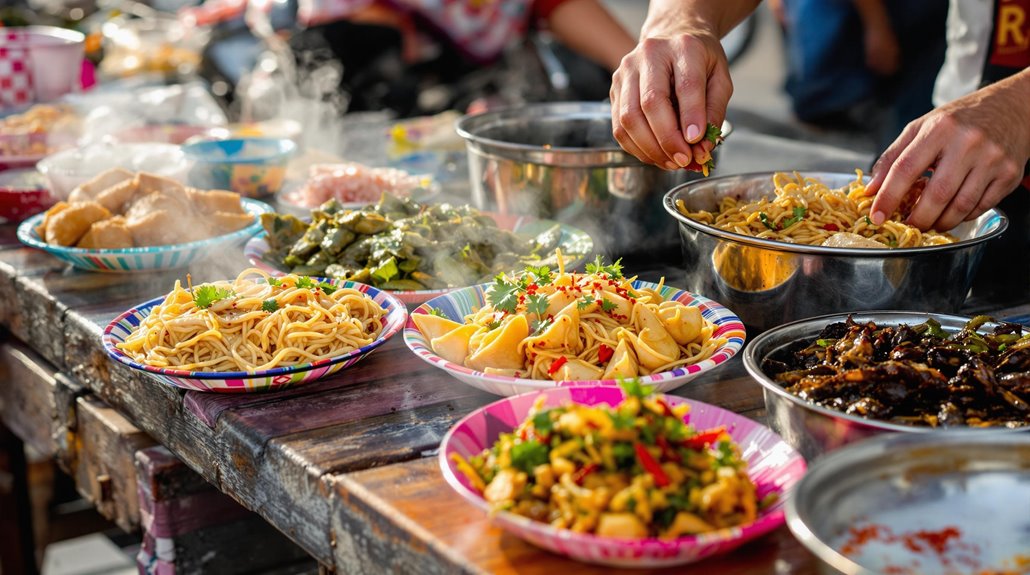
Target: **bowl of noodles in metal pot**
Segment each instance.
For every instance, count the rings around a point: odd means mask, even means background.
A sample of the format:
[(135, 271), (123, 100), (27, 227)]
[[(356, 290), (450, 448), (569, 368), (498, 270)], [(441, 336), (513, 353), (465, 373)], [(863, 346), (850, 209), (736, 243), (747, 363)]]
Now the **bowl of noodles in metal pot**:
[(664, 209), (678, 222), (684, 260), (686, 289), (718, 300), (737, 312), (749, 330), (760, 331), (798, 319), (846, 310), (897, 309), (927, 309), (939, 312), (956, 312), (965, 299), (988, 241), (1001, 235), (1009, 225), (1006, 216), (996, 208), (945, 233), (922, 232), (904, 223), (898, 213), (877, 227), (867, 217), (872, 198), (865, 193), (866, 178), (860, 174), (820, 172), (788, 173), (765, 172), (712, 178), (680, 185), (664, 195)]

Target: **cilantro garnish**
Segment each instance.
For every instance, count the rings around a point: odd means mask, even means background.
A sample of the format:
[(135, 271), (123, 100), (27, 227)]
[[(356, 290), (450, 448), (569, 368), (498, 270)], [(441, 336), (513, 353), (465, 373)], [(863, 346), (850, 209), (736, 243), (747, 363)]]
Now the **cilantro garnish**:
[(864, 220), (866, 224), (872, 226), (873, 224), (871, 220), (867, 214), (865, 217), (864, 215)]
[(320, 281), (316, 286), (321, 289), (325, 294), (330, 295), (336, 291), (337, 291), (338, 287), (328, 282), (324, 281)]
[(620, 411), (611, 410), (609, 412), (609, 416), (612, 421), (614, 428), (622, 430), (632, 428), (636, 418), (631, 414), (619, 412)]
[(443, 318), (448, 319), (441, 309), (433, 307), (429, 307), (428, 314)]
[(544, 411), (536, 414), (533, 418), (533, 425), (536, 431), (541, 434), (547, 434), (551, 432), (553, 428), (553, 422), (550, 416), (550, 411)]
[(780, 225), (780, 229), (785, 229), (801, 221), (807, 214), (807, 208), (800, 206), (793, 207), (793, 216), (783, 221)]
[(552, 270), (546, 265), (536, 267), (532, 266), (527, 266), (525, 269), (525, 273), (533, 275), (537, 282), (543, 284), (549, 284), (552, 280)]
[(267, 299), (262, 302), (261, 309), (269, 313), (277, 311), (279, 308), (278, 302), (274, 299)]
[(225, 288), (220, 288), (209, 284), (196, 287), (193, 291), (193, 298), (196, 305), (200, 308), (207, 309), (215, 302), (233, 297), (236, 295), (231, 289)]
[(735, 466), (737, 461), (736, 455), (731, 442), (726, 440), (722, 440), (717, 443), (716, 447), (716, 451), (714, 459), (714, 463), (715, 467), (722, 467)]
[(610, 312), (617, 309), (618, 305), (604, 297), (601, 302), (601, 307), (604, 312)]
[(266, 280), (269, 285), (273, 287), (277, 287), (281, 285), (282, 281), (280, 279), (272, 277), (270, 277), (266, 278)]
[(595, 302), (595, 298), (592, 294), (588, 294), (583, 296), (577, 304), (577, 310), (583, 310), (585, 309)]
[(536, 315), (540, 318), (542, 318), (546, 315), (549, 304), (547, 297), (541, 294), (533, 294), (528, 296), (526, 300), (527, 306), (527, 312)]
[(771, 230), (775, 230), (776, 228), (769, 219), (767, 214), (764, 212), (759, 212), (759, 219), (761, 223)]
[(317, 285), (315, 281), (311, 278), (307, 276), (299, 276), (296, 281), (296, 287), (299, 289), (314, 289)]
[(619, 385), (628, 397), (636, 397), (642, 399), (647, 397), (653, 393), (655, 387), (642, 384), (638, 378), (625, 379), (619, 378)]
[(535, 467), (548, 462), (548, 449), (536, 440), (530, 440), (513, 445), (510, 453), (512, 466), (514, 466), (530, 475)]
[(720, 126), (712, 123), (708, 123), (706, 129), (705, 139), (715, 144), (719, 144), (721, 140), (721, 130)]
[(495, 283), (487, 290), (486, 294), (488, 302), (496, 309), (510, 313), (516, 313), (518, 302), (518, 297), (526, 288), (529, 282), (524, 278), (517, 280), (508, 280), (502, 273), (495, 277)]
[(553, 323), (553, 320), (549, 318), (542, 318), (544, 319), (533, 320), (530, 327), (532, 335), (538, 335), (544, 331), (547, 327)]
[(488, 331), (492, 331), (500, 327), (501, 326), (501, 322), (497, 321), (492, 321), (487, 324)]
[(605, 265), (603, 257), (600, 255), (596, 255), (594, 262), (586, 264), (586, 271), (591, 274), (606, 274), (610, 277), (616, 279), (623, 277), (622, 272), (621, 258), (609, 265)]

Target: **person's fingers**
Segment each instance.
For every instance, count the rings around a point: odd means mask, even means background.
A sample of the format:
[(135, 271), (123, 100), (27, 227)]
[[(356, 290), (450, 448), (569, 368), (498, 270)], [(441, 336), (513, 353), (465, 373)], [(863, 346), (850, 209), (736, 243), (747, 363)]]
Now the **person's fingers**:
[[(708, 80), (706, 98), (707, 102), (706, 109), (707, 116), (706, 121), (721, 128), (726, 115), (728, 104), (733, 92), (732, 80), (728, 71), (724, 66), (716, 66)], [(714, 144), (709, 143), (708, 151), (710, 152)]]
[(680, 41), (684, 44), (680, 53), (687, 56), (675, 60), (674, 69), (674, 85), (675, 99), (678, 105), (682, 136), (689, 144), (697, 144), (703, 137), (705, 132), (707, 113), (706, 97), (707, 99), (708, 70), (705, 62), (707, 47), (702, 41), (692, 37), (685, 37)]
[(973, 220), (979, 217), (997, 205), (1003, 199), (1011, 193), (1015, 188), (1008, 183), (999, 178), (993, 180), (988, 186), (986, 191), (981, 198), (976, 208), (966, 216), (965, 221)]
[[(641, 106), (651, 131), (665, 157), (672, 161), (679, 167), (685, 167), (690, 164), (692, 157), (691, 148), (683, 138), (679, 129), (678, 119), (671, 90), (674, 81), (675, 73), (660, 61), (645, 65), (640, 82), (640, 96)], [(672, 74), (673, 80), (669, 81)]]
[[(898, 137), (881, 155), (872, 167), (872, 177), (866, 189), (867, 195), (876, 195), (883, 183), (891, 166), (900, 154), (911, 142), (918, 132), (921, 121), (917, 121), (909, 123)], [(875, 211), (876, 203), (874, 202), (873, 208)], [(893, 211), (885, 213), (893, 213)]]
[[(624, 76), (619, 96), (618, 121), (618, 128), (612, 126), (617, 139), (634, 155), (643, 161), (668, 169), (674, 169), (678, 166), (664, 153), (651, 131), (650, 126), (641, 107), (640, 98), (640, 76), (634, 71), (630, 71)], [(627, 141), (632, 143), (627, 145)]]
[[(871, 208), (870, 218), (875, 225), (880, 225), (895, 211), (916, 180), (924, 174), (936, 161), (943, 148), (939, 138), (930, 138), (927, 131), (921, 130), (899, 154), (889, 167), (882, 184), (876, 192), (876, 197)], [(931, 208), (925, 207), (924, 214), (929, 217)], [(925, 221), (926, 226), (930, 225), (937, 217)]]
[[(957, 165), (954, 157), (946, 154), (927, 185), (909, 219), (909, 223), (923, 229), (931, 228), (943, 232), (950, 230), (963, 221), (978, 205), (992, 179), (989, 169), (973, 165), (965, 166)], [(925, 226), (919, 225), (928, 221), (931, 222)], [(934, 212), (938, 213), (934, 219), (928, 219), (934, 216)]]

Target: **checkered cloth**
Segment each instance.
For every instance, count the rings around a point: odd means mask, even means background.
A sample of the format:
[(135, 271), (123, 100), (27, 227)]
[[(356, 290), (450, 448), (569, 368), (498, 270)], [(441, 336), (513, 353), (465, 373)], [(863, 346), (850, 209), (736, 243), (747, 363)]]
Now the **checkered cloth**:
[(34, 99), (28, 49), (21, 32), (17, 30), (0, 30), (0, 108), (5, 108), (21, 106), (31, 103)]

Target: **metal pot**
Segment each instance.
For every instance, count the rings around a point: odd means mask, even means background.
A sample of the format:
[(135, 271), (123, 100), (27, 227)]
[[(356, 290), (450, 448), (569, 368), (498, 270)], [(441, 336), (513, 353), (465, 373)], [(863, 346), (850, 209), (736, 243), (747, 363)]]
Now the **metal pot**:
[[(590, 233), (600, 251), (616, 256), (639, 254), (676, 246), (675, 224), (662, 213), (661, 196), (670, 188), (700, 176), (684, 170), (668, 171), (643, 163), (621, 149), (612, 136), (610, 105), (606, 103), (567, 102), (538, 104), (465, 116), (457, 122), (457, 131), (466, 140), (473, 204), (481, 209), (508, 214), (530, 215), (569, 223)], [(724, 125), (724, 134), (730, 130)]]
[[(679, 224), (685, 271), (685, 288), (715, 300), (736, 312), (752, 334), (801, 318), (847, 310), (898, 309), (922, 309), (945, 312), (957, 312), (966, 297), (987, 241), (1000, 235), (1008, 226), (1008, 218), (997, 209), (988, 211), (974, 221), (966, 222), (949, 232), (960, 240), (952, 244), (914, 248), (868, 249), (809, 246), (756, 238), (718, 229), (688, 218), (676, 209), (680, 199), (689, 211), (715, 211), (723, 197), (732, 196), (743, 202), (773, 196), (772, 172), (710, 178), (685, 184), (670, 191), (664, 198), (665, 209)], [(806, 173), (802, 175), (818, 178), (832, 188), (839, 188), (854, 180), (854, 173)]]
[[(769, 425), (809, 461), (825, 453), (866, 438), (888, 432), (948, 434), (954, 430), (904, 425), (860, 417), (813, 404), (790, 393), (766, 375), (761, 368), (762, 361), (777, 351), (799, 340), (814, 339), (827, 324), (845, 321), (849, 314), (843, 313), (810, 318), (784, 325), (759, 335), (744, 349), (743, 362), (748, 372), (762, 387)], [(857, 323), (874, 322), (878, 325), (920, 324), (931, 318), (936, 319), (947, 332), (958, 332), (970, 319), (952, 315), (896, 311), (874, 311), (851, 314)], [(984, 428), (972, 432), (1001, 433), (1026, 430), (1014, 429)]]

